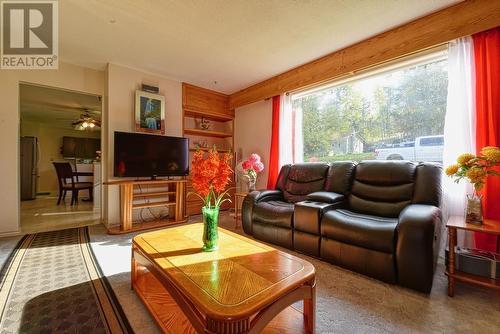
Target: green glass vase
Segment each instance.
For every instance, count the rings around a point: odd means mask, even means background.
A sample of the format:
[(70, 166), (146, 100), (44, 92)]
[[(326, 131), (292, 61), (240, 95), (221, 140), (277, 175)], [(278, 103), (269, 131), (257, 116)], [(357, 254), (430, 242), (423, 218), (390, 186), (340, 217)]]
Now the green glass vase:
[(219, 208), (211, 208), (203, 207), (202, 212), (204, 228), (203, 233), (203, 243), (204, 245), (202, 250), (206, 252), (214, 251), (218, 249), (218, 226)]

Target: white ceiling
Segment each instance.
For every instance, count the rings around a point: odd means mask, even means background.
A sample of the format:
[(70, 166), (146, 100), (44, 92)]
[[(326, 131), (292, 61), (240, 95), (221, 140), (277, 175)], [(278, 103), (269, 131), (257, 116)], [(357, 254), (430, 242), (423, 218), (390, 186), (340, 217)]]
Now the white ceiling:
[(60, 0), (60, 56), (63, 61), (103, 70), (107, 62), (119, 64), (155, 73), (182, 81), (228, 93), (232, 93), (292, 68), (422, 16), (461, 1), (457, 0), (169, 0)]
[(99, 96), (86, 94), (42, 86), (27, 84), (20, 84), (20, 108), (21, 120), (47, 124), (57, 128), (75, 129), (72, 122), (80, 118), (81, 113), (87, 112), (93, 117), (97, 119), (101, 119), (101, 114), (102, 104)]

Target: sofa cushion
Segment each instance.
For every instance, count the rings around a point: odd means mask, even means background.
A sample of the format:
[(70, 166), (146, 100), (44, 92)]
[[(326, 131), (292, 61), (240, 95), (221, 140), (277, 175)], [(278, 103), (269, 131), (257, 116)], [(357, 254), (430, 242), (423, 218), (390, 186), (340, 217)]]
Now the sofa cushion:
[(439, 164), (425, 162), (419, 164), (416, 168), (415, 186), (413, 198), (413, 204), (424, 204), (439, 207), (441, 200), (441, 190), (442, 168)]
[(407, 161), (362, 161), (356, 166), (355, 175), (355, 180), (365, 183), (381, 186), (389, 186), (408, 183), (412, 183), (414, 181), (415, 169), (415, 164)]
[(346, 195), (350, 190), (351, 185), (354, 174), (356, 163), (351, 161), (338, 161), (331, 164), (327, 172), (325, 185), (324, 190), (329, 192), (333, 192)]
[(357, 164), (354, 179), (348, 201), (349, 207), (352, 211), (372, 215), (396, 218), (403, 209), (412, 202), (414, 187), (415, 170), (416, 170), (415, 164), (410, 162), (392, 161), (367, 161)]
[(260, 202), (255, 204), (253, 211), (253, 215), (254, 221), (256, 221), (276, 226), (284, 227), (288, 228), (292, 228), (292, 220), (294, 209), (294, 204), (281, 201), (267, 201), (265, 202)]
[(347, 210), (340, 209), (326, 212), (321, 222), (321, 235), (324, 237), (357, 246), (382, 252), (390, 253), (394, 253), (396, 242), (396, 228), (398, 223), (398, 219), (390, 218), (385, 218), (355, 213)]
[(275, 189), (280, 191), (283, 192), (285, 191), (286, 183), (288, 179), (288, 175), (290, 171), (292, 165), (291, 164), (287, 164), (282, 166), (278, 175), (277, 181), (276, 182)]
[(284, 197), (287, 202), (295, 203), (306, 199), (306, 195), (314, 192), (323, 190), (326, 173), (329, 167), (329, 165), (325, 163), (303, 163), (292, 165), (289, 171), (284, 192)]

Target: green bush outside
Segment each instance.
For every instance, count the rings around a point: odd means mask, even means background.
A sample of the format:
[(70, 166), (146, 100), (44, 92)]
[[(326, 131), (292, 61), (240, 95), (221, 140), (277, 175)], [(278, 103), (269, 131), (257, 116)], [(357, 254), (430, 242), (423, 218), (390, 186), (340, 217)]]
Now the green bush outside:
[(375, 159), (375, 153), (373, 152), (366, 152), (364, 153), (341, 154), (337, 155), (320, 157), (310, 157), (305, 159), (305, 161), (315, 161), (323, 162), (346, 161), (352, 161), (371, 160)]

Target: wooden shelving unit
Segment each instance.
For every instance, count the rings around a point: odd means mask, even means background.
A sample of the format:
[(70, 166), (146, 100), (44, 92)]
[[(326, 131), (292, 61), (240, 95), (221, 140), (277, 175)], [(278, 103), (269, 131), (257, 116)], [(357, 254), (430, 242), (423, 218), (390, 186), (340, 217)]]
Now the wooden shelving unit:
[[(186, 222), (185, 211), (186, 196), (185, 193), (187, 180), (183, 179), (174, 179), (170, 180), (121, 180), (104, 182), (105, 185), (118, 185), (120, 188), (120, 226), (115, 226), (108, 228), (108, 234), (121, 234), (167, 226)], [(172, 212), (169, 211), (169, 218), (146, 222), (134, 222), (132, 218), (133, 216), (133, 210), (156, 207), (163, 207), (161, 206), (174, 207)], [(163, 187), (167, 187), (166, 191), (154, 191), (142, 192), (142, 186)], [(154, 198), (154, 202), (149, 200)]]
[(458, 216), (451, 216), (448, 220), (446, 224), (448, 231), (449, 252), (448, 267), (445, 274), (448, 276), (448, 296), (454, 297), (455, 281), (459, 281), (492, 289), (496, 291), (500, 291), (500, 280), (497, 280), (468, 273), (457, 270), (455, 263), (455, 248), (457, 244), (457, 230), (485, 233), (497, 236), (500, 236), (500, 220), (485, 219), (481, 225), (471, 224), (466, 222), (464, 217)]
[(144, 203), (133, 204), (132, 208), (136, 209), (137, 208), (141, 208), (156, 207), (165, 206), (176, 205), (176, 202), (166, 201), (160, 201), (156, 202)]
[[(220, 153), (234, 152), (234, 110), (229, 110), (229, 96), (218, 92), (183, 83), (183, 136), (190, 139), (190, 146), (189, 150), (192, 154), (197, 150), (195, 142), (204, 141), (207, 146), (198, 148), (203, 151), (207, 151), (215, 145)], [(187, 216), (201, 213), (202, 202), (197, 196), (190, 196), (186, 198), (186, 212)], [(197, 122), (203, 118), (210, 121), (211, 126), (209, 130), (204, 130), (197, 127)], [(190, 179), (188, 176), (186, 188), (187, 193), (193, 191)], [(227, 209), (231, 207), (231, 203), (225, 203), (221, 209)]]
[(196, 129), (184, 129), (184, 134), (187, 135), (191, 135), (208, 137), (225, 138), (231, 138), (233, 137), (233, 133), (217, 131), (206, 130)]
[[(189, 148), (189, 151), (192, 152), (196, 152), (198, 149), (202, 151), (208, 152), (210, 149), (211, 148), (200, 147), (198, 148)], [(225, 153), (232, 152), (232, 150), (224, 149), (218, 149), (218, 152), (221, 153)]]
[(139, 198), (156, 197), (161, 197), (170, 195), (174, 195), (176, 193), (173, 191), (162, 191), (160, 192), (156, 192), (138, 193), (134, 193), (133, 196), (135, 198)]
[(189, 117), (203, 117), (208, 119), (211, 120), (224, 122), (225, 121), (231, 121), (234, 119), (234, 115), (228, 114), (220, 114), (208, 111), (204, 111), (194, 110), (188, 108), (184, 108), (184, 116)]

